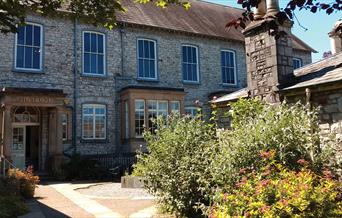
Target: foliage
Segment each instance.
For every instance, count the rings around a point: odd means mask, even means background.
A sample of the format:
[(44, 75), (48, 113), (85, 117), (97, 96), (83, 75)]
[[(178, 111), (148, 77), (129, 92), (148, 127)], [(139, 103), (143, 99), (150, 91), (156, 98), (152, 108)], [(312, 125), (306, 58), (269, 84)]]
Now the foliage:
[(17, 169), (9, 169), (8, 174), (8, 178), (10, 182), (11, 183), (15, 184), (19, 184), (19, 191), (21, 195), (25, 198), (33, 198), (35, 189), (37, 184), (39, 183), (39, 177), (34, 175), (33, 172), (33, 168), (34, 167), (30, 166), (24, 171)]
[(22, 200), (17, 196), (12, 196), (4, 195), (6, 196), (1, 195), (0, 198), (0, 217), (5, 218), (11, 218), (19, 216), (24, 214), (28, 212), (28, 210), (26, 206)]
[(26, 206), (23, 201), (22, 197), (20, 194), (20, 190), (19, 181), (15, 179), (5, 177), (7, 178), (1, 178), (0, 181), (0, 217), (5, 218), (10, 218), (19, 216), (24, 214), (28, 212), (28, 210)]
[[(32, 12), (40, 14), (44, 16), (68, 16), (73, 19), (77, 19), (94, 25), (101, 25), (110, 29), (117, 25), (116, 16), (118, 12), (124, 13), (127, 9), (122, 5), (120, 0), (95, 0), (97, 1), (89, 0), (25, 0), (21, 1), (17, 0), (8, 0), (6, 1), (0, 1), (0, 32), (15, 32), (17, 28), (17, 24), (24, 24), (27, 13)], [(176, 4), (181, 5), (186, 9), (190, 7), (189, 3), (178, 0), (155, 0), (156, 5), (163, 8), (171, 4)], [(153, 0), (137, 0), (138, 2), (143, 3), (152, 2)], [(63, 13), (66, 10), (72, 13)]]
[(210, 217), (214, 218), (233, 217), (312, 217), (342, 217), (342, 206), (341, 183), (333, 180), (329, 171), (324, 172), (325, 176), (323, 177), (316, 174), (305, 166), (307, 163), (304, 159), (298, 160), (304, 167), (298, 171), (289, 170), (274, 159), (275, 155), (275, 151), (262, 151), (259, 155), (263, 158), (262, 162), (264, 166), (260, 170), (245, 172), (245, 170), (241, 170), (242, 178), (235, 186), (230, 186), (228, 193), (218, 193), (215, 198), (215, 204), (213, 205), (212, 212)]
[(278, 105), (269, 105), (255, 99), (249, 100), (241, 100), (233, 104), (230, 112), (233, 125), (231, 130), (222, 132), (219, 136), (219, 143), (222, 147), (222, 151), (218, 156), (215, 162), (214, 173), (216, 180), (222, 184), (227, 183), (233, 184), (239, 177), (239, 170), (242, 168), (249, 168), (258, 169), (260, 161), (259, 151), (272, 149), (276, 151), (276, 160), (282, 163), (286, 167), (290, 169), (297, 169), (301, 166), (297, 163), (297, 159), (305, 159), (310, 161), (310, 166), (313, 170), (318, 171), (326, 164), (329, 152), (328, 149), (321, 150), (320, 139), (317, 116), (317, 111), (309, 109), (299, 103), (294, 105), (290, 106), (285, 103)]
[(218, 152), (219, 148), (215, 140), (215, 131), (201, 120), (200, 115), (193, 119), (187, 116), (181, 117), (175, 115), (167, 118), (167, 120), (157, 119), (158, 130), (153, 134), (149, 131), (144, 132), (148, 147), (149, 154), (140, 154), (138, 158), (138, 162), (135, 166), (134, 174), (144, 176), (148, 182), (145, 185), (149, 192), (159, 197), (164, 209), (168, 212), (174, 213), (181, 217), (200, 217), (202, 213), (197, 207), (202, 204), (209, 205), (209, 198), (213, 193), (214, 182), (211, 175), (210, 168)]
[[(288, 3), (284, 9), (275, 15), (276, 20), (271, 21), (269, 24), (274, 31), (273, 34), (279, 34), (278, 29), (278, 24), (282, 24), (286, 21), (295, 19), (295, 15), (294, 13), (296, 9), (303, 10), (307, 10), (315, 14), (319, 10), (325, 11), (328, 15), (334, 13), (332, 12), (337, 12), (342, 11), (342, 0), (333, 0), (329, 2), (320, 1), (314, 0), (288, 0)], [(242, 16), (230, 21), (227, 25), (228, 27), (234, 26), (236, 28), (241, 28), (246, 29), (247, 23), (254, 20), (254, 15), (251, 9), (257, 7), (261, 0), (237, 0), (237, 3), (242, 5), (245, 10), (242, 14)]]
[(97, 161), (86, 158), (78, 154), (75, 154), (71, 157), (69, 162), (65, 163), (61, 166), (62, 172), (59, 172), (59, 175), (64, 178), (61, 179), (72, 180), (83, 180), (94, 179), (98, 179), (103, 175), (103, 171), (99, 165), (98, 166)]

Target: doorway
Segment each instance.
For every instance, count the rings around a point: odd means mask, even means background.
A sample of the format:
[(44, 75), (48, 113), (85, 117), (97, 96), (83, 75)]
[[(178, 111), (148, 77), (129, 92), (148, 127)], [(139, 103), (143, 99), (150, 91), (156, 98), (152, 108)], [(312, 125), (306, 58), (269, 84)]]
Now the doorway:
[(34, 169), (38, 169), (39, 165), (39, 126), (21, 125), (14, 126), (12, 131), (13, 135), (12, 152), (12, 157), (13, 163), (16, 167), (20, 169), (24, 169), (28, 166), (33, 165)]
[(38, 170), (39, 164), (39, 126), (26, 126), (26, 142), (25, 159), (25, 163), (26, 167), (29, 166), (33, 165), (33, 169)]

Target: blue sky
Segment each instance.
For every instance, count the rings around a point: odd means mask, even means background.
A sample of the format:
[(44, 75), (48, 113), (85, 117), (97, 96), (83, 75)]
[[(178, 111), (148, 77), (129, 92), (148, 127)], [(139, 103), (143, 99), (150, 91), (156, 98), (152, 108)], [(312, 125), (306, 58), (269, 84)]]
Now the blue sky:
[[(301, 25), (308, 29), (307, 31), (300, 27), (299, 22), (295, 21), (292, 32), (308, 44), (318, 52), (317, 54), (313, 54), (313, 61), (316, 61), (322, 58), (323, 53), (326, 51), (330, 51), (330, 41), (327, 33), (330, 32), (337, 20), (342, 19), (342, 13), (340, 12), (335, 13), (328, 15), (322, 11), (315, 14), (308, 11), (303, 10), (301, 11), (296, 11), (295, 13)], [(236, 7), (241, 7), (241, 5), (236, 4), (237, 0), (207, 0), (205, 1)], [(280, 4), (280, 7), (285, 7), (288, 1), (289, 0), (279, 0)], [(321, 0), (323, 2), (327, 0)]]

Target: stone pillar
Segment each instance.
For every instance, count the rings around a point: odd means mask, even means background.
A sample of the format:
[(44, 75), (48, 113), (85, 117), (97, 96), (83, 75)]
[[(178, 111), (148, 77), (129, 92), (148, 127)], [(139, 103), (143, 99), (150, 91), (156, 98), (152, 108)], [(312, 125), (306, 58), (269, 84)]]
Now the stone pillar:
[(268, 18), (260, 22), (251, 22), (244, 31), (246, 51), (247, 77), (248, 88), (252, 97), (258, 96), (270, 103), (277, 103), (280, 99), (278, 93), (279, 89), (291, 81), (293, 77), (293, 67), (292, 61), (293, 57), (292, 50), (292, 41), (290, 36), (292, 23), (287, 21), (283, 26), (279, 26), (279, 31), (284, 31), (288, 34), (277, 39), (275, 36), (270, 35), (270, 26), (267, 24), (275, 18)]
[(267, 16), (275, 16), (279, 11), (279, 0), (266, 0), (267, 6), (267, 13), (266, 11)]
[(6, 158), (10, 159), (11, 155), (12, 137), (12, 128), (11, 109), (11, 105), (7, 105), (4, 107), (3, 116), (3, 138), (4, 154)]
[(263, 18), (265, 16), (266, 12), (266, 0), (261, 0), (257, 7), (254, 8), (254, 18), (255, 20), (259, 20)]
[(60, 167), (63, 161), (63, 150), (62, 129), (62, 117), (63, 109), (59, 107), (56, 107), (51, 110), (49, 114), (49, 154), (51, 162), (51, 170), (55, 171), (60, 169)]
[(49, 117), (48, 113), (47, 108), (41, 108), (41, 139), (40, 158), (39, 164), (40, 166), (40, 170), (44, 171), (45, 169), (46, 171), (46, 166), (48, 154), (49, 140)]

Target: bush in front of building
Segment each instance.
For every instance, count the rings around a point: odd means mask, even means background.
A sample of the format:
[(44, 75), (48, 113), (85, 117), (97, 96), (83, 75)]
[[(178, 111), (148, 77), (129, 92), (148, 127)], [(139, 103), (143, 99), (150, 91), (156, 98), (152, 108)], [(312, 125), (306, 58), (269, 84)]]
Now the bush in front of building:
[(333, 179), (330, 171), (326, 170), (322, 173), (323, 176), (319, 175), (308, 168), (308, 162), (303, 159), (296, 161), (302, 166), (301, 169), (291, 170), (285, 167), (275, 159), (275, 150), (269, 151), (261, 151), (259, 154), (262, 159), (261, 163), (262, 167), (257, 170), (250, 170), (241, 169), (240, 173), (242, 177), (234, 186), (229, 186), (227, 192), (220, 192), (215, 195), (214, 199), (214, 203), (211, 210), (210, 218), (241, 217), (314, 217), (318, 218), (329, 217), (342, 217), (342, 190), (341, 183)]
[[(20, 195), (26, 199), (33, 198), (37, 184), (39, 183), (39, 177), (33, 174), (33, 168), (34, 167), (30, 166), (24, 171), (17, 169), (9, 169), (8, 172), (8, 177), (6, 178), (7, 182), (6, 183), (11, 185), (12, 189), (15, 190), (20, 193)], [(19, 188), (18, 189), (18, 190), (15, 189)]]
[(175, 214), (180, 217), (202, 217), (203, 213), (199, 208), (200, 205), (209, 205), (210, 195), (214, 193), (212, 189), (214, 182), (212, 179), (210, 168), (217, 152), (220, 149), (214, 140), (215, 136), (215, 130), (207, 125), (199, 116), (194, 119), (187, 117), (170, 116), (167, 120), (158, 119), (156, 122), (158, 129), (154, 134), (146, 131), (145, 136), (148, 146), (149, 154), (140, 154), (133, 174), (136, 176), (143, 176), (146, 180), (145, 186), (149, 192), (158, 197), (164, 211)]
[(19, 216), (24, 214), (28, 212), (28, 209), (24, 203), (24, 200), (20, 193), (20, 185), (19, 180), (12, 178), (5, 177), (0, 179), (0, 217), (3, 218), (11, 218)]
[(150, 192), (158, 197), (165, 208), (181, 217), (196, 217), (205, 216), (209, 214), (216, 192), (225, 193), (230, 190), (236, 188), (235, 184), (242, 179), (241, 169), (258, 172), (264, 165), (260, 156), (260, 151), (275, 151), (274, 160), (281, 164), (283, 168), (289, 171), (300, 171), (302, 167), (298, 160), (303, 159), (307, 161), (307, 169), (318, 175), (322, 174), (322, 168), (329, 167), (329, 159), (332, 155), (329, 149), (321, 146), (316, 110), (309, 109), (305, 106), (298, 104), (289, 106), (285, 103), (278, 105), (268, 105), (256, 99), (241, 100), (232, 105), (230, 113), (233, 125), (231, 130), (216, 131), (215, 125), (203, 121), (199, 118), (191, 119), (187, 117), (171, 117), (166, 120), (157, 119), (158, 130), (154, 133), (146, 132), (145, 136), (148, 146), (149, 153), (141, 155), (135, 168), (136, 175), (145, 177), (148, 182), (145, 186)]

